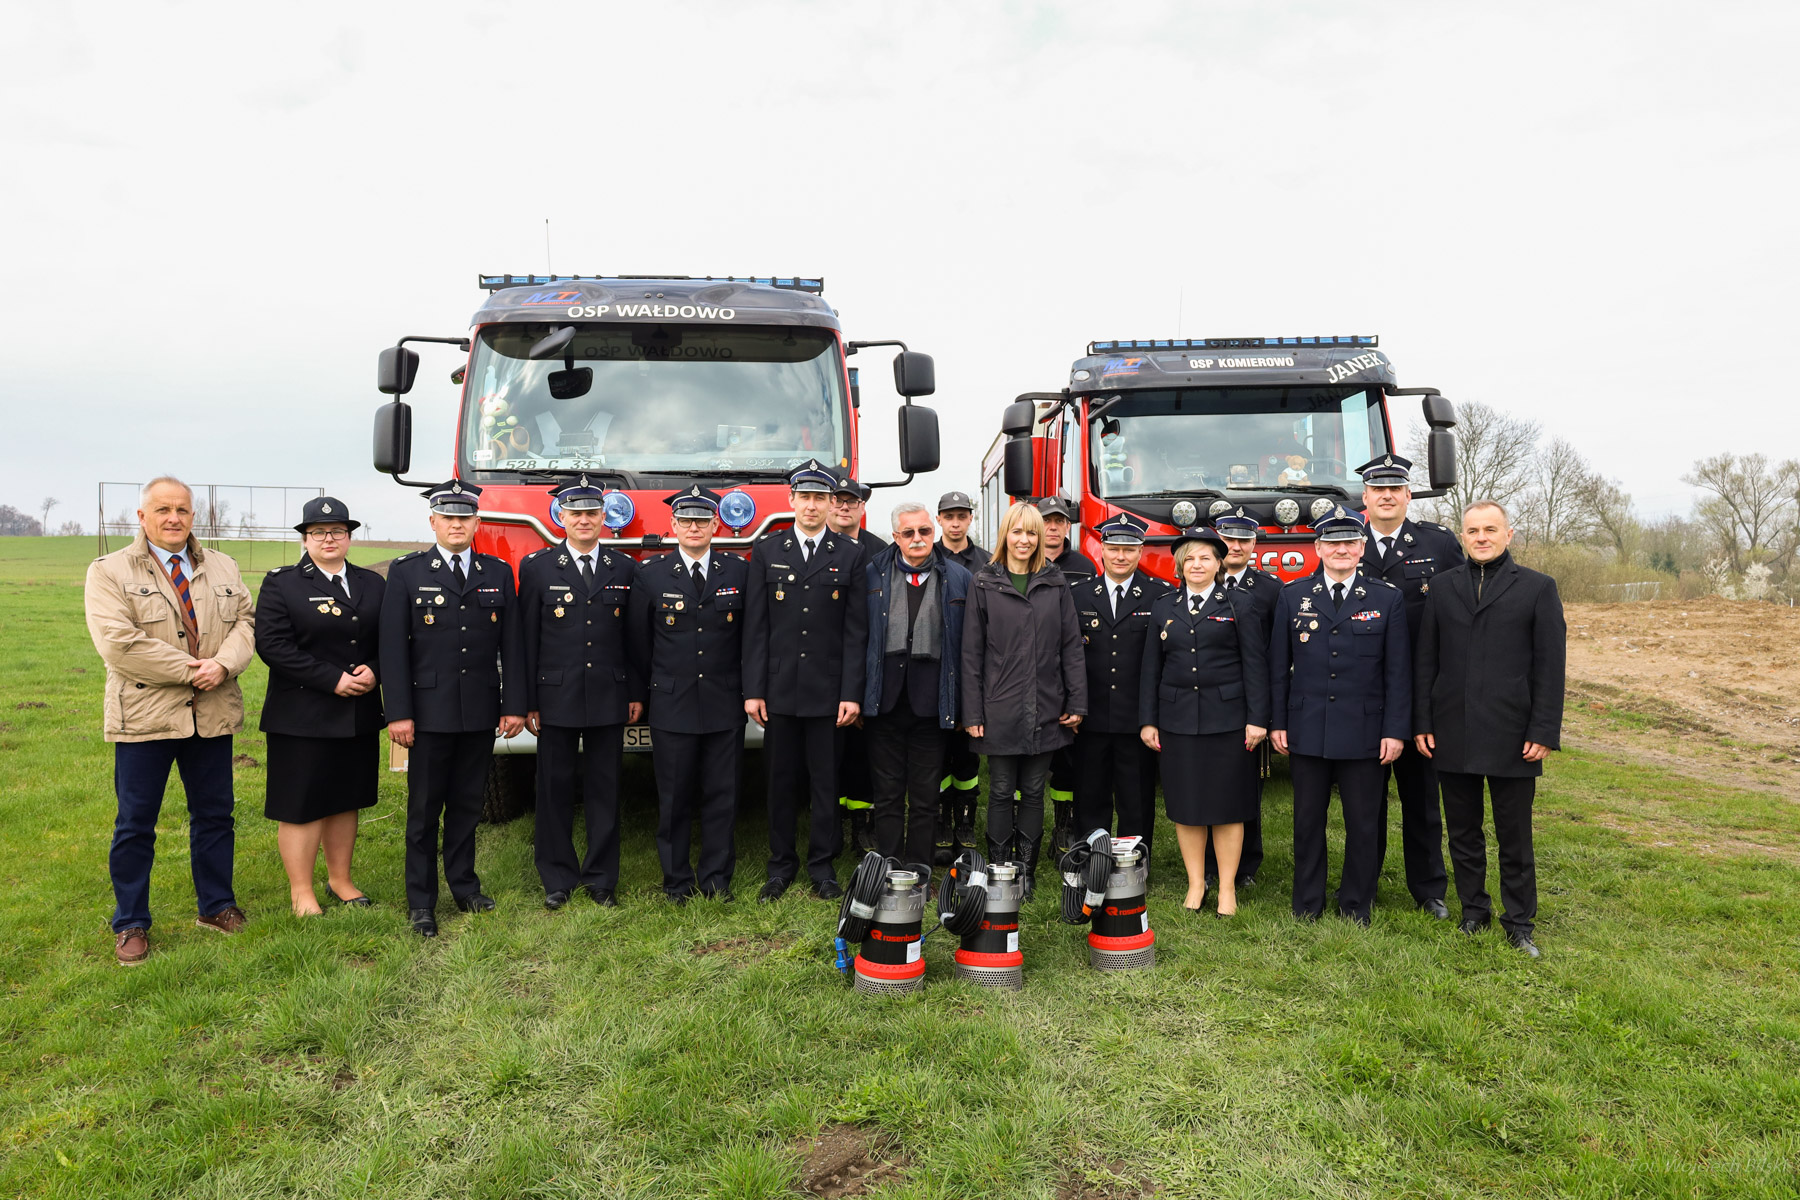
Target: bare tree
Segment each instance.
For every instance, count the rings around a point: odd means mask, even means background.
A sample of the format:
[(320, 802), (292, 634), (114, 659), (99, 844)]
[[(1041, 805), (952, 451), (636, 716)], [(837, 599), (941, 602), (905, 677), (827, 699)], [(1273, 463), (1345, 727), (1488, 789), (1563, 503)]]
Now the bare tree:
[(1629, 564), (1636, 559), (1642, 539), (1643, 530), (1630, 495), (1624, 491), (1618, 481), (1604, 478), (1596, 473), (1592, 476), (1585, 500), (1593, 517), (1592, 538), (1613, 549), (1620, 564)]
[(1766, 561), (1785, 571), (1795, 552), (1796, 507), (1800, 505), (1800, 461), (1790, 459), (1773, 465), (1763, 453), (1739, 455), (1726, 452), (1696, 462), (1692, 471), (1681, 479), (1708, 494), (1696, 502), (1695, 514), (1734, 573), (1742, 573), (1751, 562)]
[(84, 535), (84, 529), (80, 522), (75, 520), (70, 520), (62, 523), (56, 531), (57, 536), (80, 536)]
[(59, 505), (60, 501), (53, 497), (45, 497), (40, 503), (41, 523), (45, 530), (49, 530), (49, 515), (51, 510)]
[(1528, 540), (1552, 545), (1585, 541), (1595, 527), (1591, 499), (1596, 479), (1594, 471), (1573, 444), (1560, 437), (1554, 437), (1535, 457), (1533, 480), (1520, 505), (1520, 525)]
[[(1540, 426), (1535, 422), (1505, 412), (1476, 400), (1458, 404), (1457, 445), (1458, 484), (1434, 504), (1439, 519), (1459, 528), (1462, 506), (1477, 499), (1492, 499), (1511, 508), (1532, 483)], [(1415, 462), (1427, 462), (1427, 430), (1418, 425), (1409, 440), (1409, 452)]]

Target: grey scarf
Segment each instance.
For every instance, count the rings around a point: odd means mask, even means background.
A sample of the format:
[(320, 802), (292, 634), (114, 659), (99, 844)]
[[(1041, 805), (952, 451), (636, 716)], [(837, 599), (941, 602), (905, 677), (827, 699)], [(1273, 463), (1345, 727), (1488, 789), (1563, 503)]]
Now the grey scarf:
[[(926, 576), (923, 594), (915, 622), (911, 631), (910, 650), (912, 658), (937, 661), (941, 654), (941, 611), (939, 576), (934, 562), (929, 562), (921, 569)], [(905, 577), (913, 572), (906, 566), (903, 556), (896, 554), (889, 582), (889, 618), (885, 654), (903, 653), (908, 650), (908, 632), (903, 623), (906, 607), (904, 589), (911, 586)]]

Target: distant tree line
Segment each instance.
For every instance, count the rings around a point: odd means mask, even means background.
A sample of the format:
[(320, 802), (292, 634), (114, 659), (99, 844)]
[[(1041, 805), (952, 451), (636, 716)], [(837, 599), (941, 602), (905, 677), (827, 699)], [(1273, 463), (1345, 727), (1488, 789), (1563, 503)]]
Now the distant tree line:
[[(1558, 435), (1546, 439), (1539, 424), (1477, 401), (1458, 404), (1458, 486), (1443, 497), (1419, 502), (1426, 514), (1456, 529), (1463, 505), (1479, 497), (1496, 499), (1513, 512), (1518, 556), (1556, 575), (1565, 595), (1572, 599), (1637, 598), (1630, 585), (1658, 582), (1665, 597), (1717, 594), (1748, 599), (1793, 600), (1800, 589), (1800, 460), (1726, 452), (1697, 460), (1682, 480), (1700, 492), (1690, 513), (1645, 519), (1616, 479), (1607, 478), (1571, 443)], [(1416, 461), (1424, 462), (1424, 430), (1415, 429), (1409, 443)]]
[[(47, 498), (39, 507), (42, 516), (35, 516), (6, 505), (0, 505), (0, 536), (44, 536), (49, 529), (48, 518), (50, 510), (57, 506), (60, 502), (52, 498)], [(63, 522), (51, 531), (54, 536), (82, 536), (85, 531), (78, 521), (71, 520)]]

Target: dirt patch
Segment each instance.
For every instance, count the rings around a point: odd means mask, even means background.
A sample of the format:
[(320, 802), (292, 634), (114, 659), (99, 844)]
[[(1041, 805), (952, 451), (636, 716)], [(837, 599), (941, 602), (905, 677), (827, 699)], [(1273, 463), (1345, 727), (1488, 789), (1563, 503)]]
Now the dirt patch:
[(1158, 1189), (1148, 1177), (1139, 1177), (1122, 1161), (1108, 1163), (1092, 1162), (1072, 1167), (1059, 1181), (1054, 1195), (1057, 1200), (1140, 1200), (1157, 1195)]
[(1701, 600), (1569, 605), (1567, 733), (1571, 745), (1625, 750), (1655, 765), (1714, 782), (1783, 792), (1800, 798), (1800, 609), (1713, 597)]
[(340, 1067), (338, 1071), (332, 1080), (331, 1085), (333, 1091), (342, 1091), (356, 1082), (357, 1076), (347, 1067)]
[(83, 674), (87, 673), (87, 668), (75, 667), (65, 668), (65, 673)]
[(797, 1150), (803, 1156), (796, 1185), (802, 1192), (828, 1200), (863, 1195), (873, 1188), (903, 1178), (906, 1161), (894, 1139), (880, 1133), (849, 1125), (837, 1125), (799, 1143)]
[(47, 709), (49, 706), (46, 702), (38, 701), (25, 701), (17, 703), (13, 706), (15, 710)]
[(235, 754), (232, 760), (233, 766), (243, 768), (254, 768), (261, 765), (258, 760), (247, 754)]
[(694, 946), (690, 952), (697, 957), (720, 954), (738, 957), (761, 957), (778, 948), (782, 944), (778, 938), (766, 935), (759, 936), (743, 935)]

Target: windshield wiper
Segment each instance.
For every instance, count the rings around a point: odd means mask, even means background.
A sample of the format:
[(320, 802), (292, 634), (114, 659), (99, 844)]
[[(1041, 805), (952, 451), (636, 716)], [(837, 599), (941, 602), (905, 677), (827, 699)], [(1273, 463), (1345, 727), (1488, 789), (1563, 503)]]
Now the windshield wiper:
[(1281, 484), (1232, 484), (1227, 486), (1233, 491), (1265, 491), (1276, 492), (1289, 491), (1310, 494), (1330, 494), (1348, 497), (1349, 493), (1343, 485), (1325, 484), (1307, 484), (1303, 485)]
[(1112, 499), (1130, 498), (1149, 499), (1176, 497), (1202, 497), (1223, 498), (1223, 493), (1211, 487), (1194, 487), (1189, 488), (1165, 489), (1149, 492), (1114, 493), (1107, 498)]

